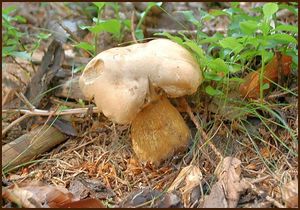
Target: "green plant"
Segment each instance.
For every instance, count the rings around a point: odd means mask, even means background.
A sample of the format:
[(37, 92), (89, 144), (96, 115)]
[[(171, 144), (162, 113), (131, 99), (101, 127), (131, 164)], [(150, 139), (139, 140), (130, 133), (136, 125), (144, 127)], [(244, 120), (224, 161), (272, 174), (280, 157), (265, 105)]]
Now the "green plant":
[[(208, 13), (199, 9), (200, 19), (196, 19), (191, 11), (181, 11), (188, 21), (197, 28), (196, 39), (188, 39), (183, 33), (181, 37), (171, 35), (167, 33), (159, 33), (155, 35), (164, 36), (188, 48), (196, 57), (203, 71), (205, 82), (204, 89), (207, 94), (214, 96), (224, 96), (224, 85), (227, 86), (230, 81), (237, 82), (243, 81), (237, 76), (237, 73), (247, 68), (247, 63), (256, 57), (262, 58), (262, 70), (260, 74), (261, 90), (260, 96), (262, 100), (263, 89), (269, 87), (263, 84), (262, 80), (264, 69), (264, 65), (274, 56), (274, 52), (277, 51), (290, 55), (293, 59), (293, 67), (298, 66), (297, 40), (294, 38), (298, 32), (298, 27), (280, 23), (276, 19), (276, 12), (287, 7), (273, 3), (267, 3), (261, 8), (256, 8), (252, 9), (257, 13), (257, 16), (251, 16), (241, 9), (238, 2), (233, 2), (230, 8), (219, 10), (213, 10)], [(222, 34), (217, 32), (212, 37), (200, 31), (206, 23), (206, 22), (218, 16), (227, 16), (230, 22), (226, 37)], [(290, 10), (295, 9), (290, 6)]]
[(30, 56), (24, 47), (20, 42), (21, 37), (25, 34), (21, 33), (18, 28), (13, 25), (15, 22), (24, 23), (27, 21), (21, 16), (12, 16), (11, 13), (16, 10), (16, 8), (12, 6), (11, 6), (4, 9), (2, 9), (2, 23), (3, 29), (2, 33), (3, 37), (2, 46), (2, 58), (9, 56), (19, 57), (23, 59), (30, 60)]
[[(120, 42), (122, 41), (124, 35), (124, 31), (128, 29), (130, 29), (131, 24), (129, 19), (124, 20), (120, 17), (119, 12), (120, 6), (118, 3), (112, 2), (95, 2), (92, 4), (96, 7), (97, 13), (97, 17), (92, 18), (93, 22), (93, 26), (81, 25), (80, 28), (84, 30), (87, 29), (94, 35), (94, 43), (82, 42), (76, 44), (75, 47), (83, 49), (90, 53), (91, 55), (95, 55), (99, 50), (100, 49), (97, 49), (98, 44), (97, 43), (99, 36), (102, 32), (107, 32), (111, 34), (112, 34), (113, 38)], [(115, 17), (116, 18), (108, 19), (106, 20), (101, 18), (103, 12), (105, 7), (112, 7), (114, 11)]]
[(160, 8), (162, 4), (162, 2), (148, 2), (146, 9), (139, 15), (140, 17), (139, 16), (139, 21), (135, 29), (135, 35), (137, 39), (137, 40), (141, 40), (144, 39), (144, 34), (142, 28), (141, 30), (141, 26), (144, 21), (144, 20), (149, 12), (152, 8), (152, 7), (156, 6)]
[(2, 23), (3, 29), (2, 33), (3, 37), (2, 46), (2, 58), (8, 57), (9, 56), (16, 57), (27, 60), (31, 60), (32, 55), (35, 50), (39, 48), (41, 41), (47, 39), (51, 36), (51, 34), (41, 33), (35, 34), (34, 37), (34, 43), (31, 43), (27, 45), (25, 45), (21, 42), (21, 38), (23, 37), (30, 36), (26, 34), (21, 32), (16, 26), (13, 25), (16, 23), (26, 23), (26, 19), (22, 16), (18, 15), (13, 16), (12, 13), (17, 9), (13, 6), (11, 6), (4, 9), (2, 9)]
[[(271, 135), (277, 150), (281, 153), (285, 152), (294, 157), (298, 157), (298, 152), (292, 148), (290, 142), (297, 142), (297, 132), (293, 130), (283, 117), (277, 113), (275, 107), (283, 108), (288, 104), (273, 104), (267, 101), (263, 100), (263, 90), (270, 87), (267, 83), (263, 84), (264, 66), (272, 59), (276, 52), (281, 52), (292, 57), (292, 69), (298, 69), (298, 56), (297, 43), (298, 30), (297, 26), (289, 25), (278, 21), (276, 17), (277, 12), (285, 8), (291, 10), (297, 17), (298, 11), (294, 4), (289, 5), (273, 3), (267, 3), (262, 7), (251, 9), (257, 15), (251, 16), (239, 7), (239, 2), (233, 2), (230, 7), (222, 10), (214, 10), (206, 12), (199, 9), (200, 18), (198, 20), (191, 11), (180, 11), (185, 17), (197, 30), (195, 37), (187, 37), (185, 34), (173, 35), (166, 33), (157, 33), (156, 35), (167, 37), (190, 50), (198, 62), (203, 73), (204, 81), (199, 92), (204, 92), (209, 96), (219, 99), (219, 107), (216, 113), (228, 104), (236, 110), (240, 110), (233, 120), (237, 120), (241, 126), (238, 131), (249, 137), (253, 150), (272, 174), (277, 168), (275, 159), (268, 160), (260, 154), (260, 150), (257, 144), (270, 145), (261, 134), (254, 135), (245, 126), (248, 122), (246, 116), (251, 116), (260, 120), (263, 126)], [(229, 92), (231, 88), (237, 86), (243, 81), (242, 76), (244, 71), (247, 72), (257, 70), (257, 63), (253, 70), (251, 64), (254, 59), (259, 60), (262, 66), (260, 74), (260, 101), (246, 101), (240, 98), (230, 97)], [(218, 16), (226, 16), (229, 20), (229, 25), (225, 34), (217, 32), (212, 35), (207, 35), (201, 31), (208, 22)], [(270, 83), (282, 91), (297, 97), (298, 95), (287, 88), (273, 82)], [(286, 132), (289, 140), (283, 141), (274, 127)], [(238, 142), (243, 145), (243, 142)]]

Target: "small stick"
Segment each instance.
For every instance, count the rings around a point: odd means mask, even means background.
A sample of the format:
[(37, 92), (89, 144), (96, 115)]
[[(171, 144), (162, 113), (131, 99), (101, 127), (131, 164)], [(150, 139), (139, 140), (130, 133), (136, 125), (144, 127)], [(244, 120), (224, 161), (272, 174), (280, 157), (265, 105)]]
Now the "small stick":
[[(19, 112), (22, 114), (28, 114), (31, 116), (41, 116), (58, 115), (65, 115), (76, 114), (80, 114), (84, 113), (88, 111), (88, 108), (74, 108), (76, 109), (72, 109), (60, 111), (51, 111), (47, 110), (35, 109), (31, 111), (32, 110), (20, 109), (14, 109), (2, 110), (3, 113), (14, 112)], [(92, 112), (94, 113), (98, 113), (99, 111), (97, 107), (93, 107)]]
[(29, 110), (33, 111), (35, 108), (36, 107), (32, 105), (29, 101), (23, 94), (22, 92), (18, 93), (19, 92), (15, 92), (15, 93), (20, 100), (24, 102), (24, 103), (29, 109)]
[(26, 114), (22, 116), (15, 120), (11, 123), (4, 129), (2, 131), (2, 136), (10, 129), (15, 125), (19, 123), (25, 119), (30, 116), (30, 114)]
[[(278, 92), (280, 93), (275, 93), (271, 95), (267, 96), (267, 99), (271, 99), (276, 98), (289, 94), (291, 92)], [(292, 92), (297, 90), (299, 88), (297, 87), (296, 87), (291, 90)]]
[(61, 26), (66, 32), (70, 34), (71, 38), (75, 40), (76, 42), (80, 42), (80, 40), (77, 36), (76, 34), (75, 34), (61, 23), (59, 22), (58, 21), (59, 26)]
[[(2, 131), (2, 135), (3, 135), (10, 129), (15, 125), (19, 123), (28, 117), (33, 116), (49, 116), (64, 115), (77, 114), (86, 113), (88, 110), (88, 108), (78, 108), (76, 109), (72, 109), (60, 111), (54, 110), (56, 111), (39, 110), (41, 109), (27, 110), (23, 109), (19, 110), (18, 109), (6, 110), (2, 110), (3, 113), (12, 112), (19, 112), (24, 115), (14, 121), (4, 129)], [(98, 109), (97, 107), (93, 107), (93, 108), (91, 111), (94, 113), (98, 113)]]
[[(182, 105), (186, 108), (186, 111), (193, 122), (198, 130), (201, 134), (203, 139), (207, 140), (208, 139), (209, 139), (207, 135), (200, 125), (199, 121), (196, 119), (191, 109), (191, 108), (185, 99), (185, 98), (182, 97), (180, 103), (181, 101)], [(222, 155), (215, 146), (212, 142), (208, 141), (207, 143), (219, 158), (221, 160), (223, 160), (223, 156)]]
[(4, 98), (2, 102), (2, 106), (4, 106), (4, 103), (5, 105), (8, 99), (8, 96), (13, 92), (11, 91), (15, 91), (12, 89), (10, 89), (4, 97)]

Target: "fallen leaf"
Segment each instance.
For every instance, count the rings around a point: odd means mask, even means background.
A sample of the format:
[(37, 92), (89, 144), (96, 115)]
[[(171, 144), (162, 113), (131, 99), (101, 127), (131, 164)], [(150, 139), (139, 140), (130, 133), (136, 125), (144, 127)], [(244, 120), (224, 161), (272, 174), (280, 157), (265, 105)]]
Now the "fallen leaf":
[(228, 203), (226, 199), (225, 195), (221, 182), (217, 182), (217, 183), (213, 185), (210, 193), (208, 197), (207, 195), (204, 200), (204, 203), (202, 208), (228, 208)]
[(282, 194), (282, 198), (285, 203), (286, 207), (289, 208), (297, 208), (298, 206), (298, 180), (294, 180), (287, 183), (283, 186), (281, 190)]
[[(271, 85), (271, 82), (268, 80), (274, 81), (272, 82), (277, 82), (280, 77), (289, 75), (291, 70), (292, 57), (290, 56), (284, 55), (280, 53), (276, 53), (275, 55), (269, 63), (265, 66), (263, 84), (267, 83), (267, 84)], [(240, 93), (243, 97), (248, 98), (256, 99), (259, 98), (260, 94), (260, 81), (259, 79), (261, 68), (256, 71), (250, 73), (244, 78), (245, 82), (240, 85), (239, 90)], [(265, 94), (266, 90), (264, 90)]]
[(187, 208), (192, 206), (196, 201), (197, 203), (200, 197), (200, 189), (201, 181), (203, 177), (199, 167), (191, 165), (188, 166), (182, 169), (177, 177), (173, 182), (170, 187), (169, 186), (168, 192), (172, 192), (177, 190), (179, 189), (182, 195), (183, 202), (185, 207)]
[(90, 198), (82, 200), (72, 202), (59, 206), (59, 208), (106, 208), (101, 201), (93, 198)]
[(115, 193), (110, 189), (106, 188), (106, 186), (98, 179), (88, 179), (79, 177), (75, 177), (75, 179), (70, 182), (70, 185), (69, 190), (72, 194), (81, 199), (85, 199), (85, 198), (89, 197), (97, 199), (106, 199), (115, 196)]
[(178, 207), (178, 208), (182, 207), (182, 204), (179, 197), (174, 193), (165, 193), (158, 190), (154, 190), (147, 187), (148, 188), (141, 189), (134, 191), (127, 196), (122, 200), (118, 206), (118, 208), (130, 208), (145, 207), (150, 208), (148, 207), (159, 208), (165, 208)]
[(2, 192), (2, 196), (12, 202), (16, 203), (18, 206), (26, 208), (47, 207), (54, 208), (64, 204), (72, 202), (78, 199), (73, 196), (68, 190), (64, 188), (59, 186), (55, 187), (54, 186), (46, 185), (40, 182), (35, 181), (28, 183), (24, 183), (17, 185), (15, 184), (7, 188)]
[[(232, 157), (225, 157), (219, 164), (216, 169), (215, 173), (219, 181), (213, 185), (210, 195), (205, 198), (204, 205), (205, 208), (219, 207), (220, 208), (234, 208), (237, 206), (241, 193), (250, 187), (245, 180), (240, 178), (241, 172), (241, 162), (239, 159)], [(215, 206), (219, 204), (221, 206)]]

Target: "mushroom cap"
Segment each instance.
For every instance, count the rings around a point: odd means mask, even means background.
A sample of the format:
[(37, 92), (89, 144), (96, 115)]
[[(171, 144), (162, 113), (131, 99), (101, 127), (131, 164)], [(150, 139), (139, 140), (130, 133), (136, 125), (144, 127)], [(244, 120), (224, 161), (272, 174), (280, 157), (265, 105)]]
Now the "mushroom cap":
[(173, 98), (191, 94), (195, 92), (202, 81), (202, 75), (199, 66), (189, 51), (178, 44), (167, 39), (156, 39), (147, 43), (135, 44), (125, 47), (118, 47), (107, 50), (100, 53), (89, 62), (85, 68), (79, 80), (79, 85), (84, 95), (91, 99), (94, 97), (97, 107), (109, 118), (113, 121), (119, 123), (130, 123), (145, 104), (146, 99), (149, 99), (150, 90), (149, 85), (163, 90), (167, 96)]

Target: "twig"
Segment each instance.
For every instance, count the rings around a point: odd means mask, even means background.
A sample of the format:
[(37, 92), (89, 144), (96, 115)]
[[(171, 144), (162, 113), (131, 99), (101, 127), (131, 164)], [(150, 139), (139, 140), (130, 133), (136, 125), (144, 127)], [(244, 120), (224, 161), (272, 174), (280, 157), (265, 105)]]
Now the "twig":
[(26, 73), (31, 74), (31, 72), (29, 71), (24, 67), (12, 56), (11, 57), (16, 64), (26, 72)]
[(3, 135), (10, 129), (15, 125), (19, 123), (25, 119), (30, 116), (30, 114), (26, 114), (22, 116), (15, 120), (11, 123), (4, 129), (2, 131), (2, 135)]
[[(33, 116), (51, 116), (64, 115), (77, 114), (86, 113), (88, 110), (88, 108), (78, 108), (76, 109), (72, 109), (60, 111), (57, 110), (53, 111), (42, 110), (38, 109), (30, 110), (21, 109), (21, 110), (16, 109), (6, 110), (2, 110), (3, 113), (12, 112), (19, 112), (24, 115), (14, 121), (4, 129), (2, 131), (2, 135), (3, 135), (10, 129), (15, 125), (19, 123), (28, 117)], [(93, 113), (97, 113), (99, 112), (97, 107), (93, 107), (92, 111)]]
[(75, 34), (61, 23), (59, 22), (58, 21), (58, 25), (62, 27), (66, 32), (70, 34), (71, 38), (77, 42), (80, 42), (80, 40), (76, 34)]
[[(185, 99), (182, 96), (180, 103), (181, 101), (182, 105), (186, 108), (186, 111), (193, 122), (200, 133), (203, 139), (208, 140), (206, 139), (210, 139), (209, 138), (205, 132), (202, 128), (199, 122), (195, 117), (191, 109), (191, 108)], [(222, 155), (215, 146), (212, 142), (208, 141), (207, 142), (210, 147), (219, 158), (221, 161), (223, 158), (223, 156)]]
[(8, 99), (8, 97), (11, 93), (13, 90), (14, 89), (9, 89), (9, 90), (5, 96), (4, 97), (3, 102), (2, 100), (2, 105), (3, 107), (6, 103)]
[(29, 101), (23, 94), (22, 92), (18, 93), (16, 90), (15, 93), (20, 100), (24, 102), (24, 103), (29, 109), (29, 110), (33, 111), (35, 108), (36, 107), (32, 105)]
[(135, 36), (134, 21), (134, 11), (132, 11), (131, 20), (131, 34), (134, 42), (137, 43), (138, 43), (138, 42)]
[[(267, 99), (271, 99), (276, 98), (289, 94), (291, 92), (281, 92), (277, 93), (275, 92), (274, 94), (267, 96)], [(292, 92), (297, 90), (299, 88), (297, 87), (296, 87), (291, 90)]]
[[(45, 110), (35, 109), (31, 111), (32, 110), (20, 109), (14, 109), (2, 110), (3, 113), (12, 112), (19, 112), (22, 114), (28, 114), (31, 116), (41, 116), (58, 115), (62, 115), (79, 114), (84, 113), (88, 111), (88, 108), (75, 108), (77, 109), (72, 109), (60, 111), (53, 111)], [(93, 107), (92, 111), (93, 113), (97, 113), (99, 112), (97, 107)]]

